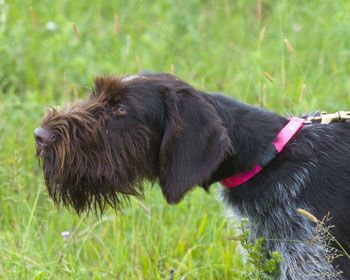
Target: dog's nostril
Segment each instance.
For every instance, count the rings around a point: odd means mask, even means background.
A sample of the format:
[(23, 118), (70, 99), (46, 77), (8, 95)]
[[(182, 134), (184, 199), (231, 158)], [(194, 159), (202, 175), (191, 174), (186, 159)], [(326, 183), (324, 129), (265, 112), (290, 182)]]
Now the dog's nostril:
[(40, 146), (42, 146), (50, 143), (53, 139), (53, 135), (51, 131), (47, 128), (41, 127), (34, 129), (34, 135), (36, 143)]

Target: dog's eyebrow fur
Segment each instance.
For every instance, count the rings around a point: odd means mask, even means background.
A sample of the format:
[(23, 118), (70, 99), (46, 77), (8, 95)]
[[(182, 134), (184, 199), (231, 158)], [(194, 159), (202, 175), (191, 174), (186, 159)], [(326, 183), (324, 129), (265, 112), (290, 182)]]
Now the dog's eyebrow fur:
[(121, 96), (125, 95), (125, 90), (128, 84), (128, 83), (123, 82), (123, 78), (121, 77), (109, 76), (100, 76), (94, 78), (94, 85), (92, 94), (89, 99), (93, 99), (96, 102), (105, 102), (112, 98), (117, 98)]

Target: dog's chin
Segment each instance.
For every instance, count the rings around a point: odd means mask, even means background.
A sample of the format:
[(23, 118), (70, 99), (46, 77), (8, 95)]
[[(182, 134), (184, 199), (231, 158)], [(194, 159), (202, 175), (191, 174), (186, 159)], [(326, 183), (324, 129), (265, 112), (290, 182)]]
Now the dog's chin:
[(116, 210), (120, 210), (128, 199), (128, 195), (110, 191), (112, 187), (104, 185), (90, 183), (92, 184), (79, 183), (73, 186), (60, 182), (54, 182), (46, 181), (48, 191), (56, 206), (62, 205), (67, 208), (72, 208), (79, 214), (92, 212), (96, 214), (102, 214), (106, 208), (107, 204)]
[(130, 195), (141, 198), (143, 197), (142, 184), (135, 183), (126, 185), (121, 183), (122, 181), (117, 177), (107, 179), (103, 176), (97, 176), (97, 174), (80, 174), (80, 177), (77, 181), (77, 177), (70, 176), (69, 172), (62, 174), (59, 169), (55, 166), (50, 165), (50, 162), (43, 160), (44, 175), (47, 189), (49, 194), (56, 206), (63, 206), (69, 209), (74, 209), (77, 214), (87, 213), (102, 214), (108, 205), (116, 211), (119, 211), (128, 203)]
[(39, 163), (43, 170), (46, 186), (49, 194), (56, 206), (63, 206), (69, 209), (74, 209), (79, 214), (92, 212), (96, 214), (102, 214), (108, 205), (116, 211), (121, 210), (128, 202), (131, 195), (139, 198), (143, 198), (143, 187), (142, 180), (137, 178), (136, 173), (142, 173), (131, 169), (115, 170), (104, 170), (104, 167), (96, 164), (93, 168), (87, 168), (87, 160), (72, 159), (70, 167), (67, 167), (67, 161), (64, 161), (64, 156), (61, 158), (59, 153), (56, 153), (53, 147), (48, 146), (46, 147), (38, 147), (36, 153)]

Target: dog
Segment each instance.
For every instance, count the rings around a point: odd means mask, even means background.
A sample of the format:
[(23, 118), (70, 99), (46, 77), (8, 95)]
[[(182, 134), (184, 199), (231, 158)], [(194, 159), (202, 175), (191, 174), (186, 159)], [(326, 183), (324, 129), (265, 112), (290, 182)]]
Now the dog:
[[(246, 104), (218, 93), (204, 93), (172, 75), (164, 73), (151, 74), (145, 72), (134, 75), (116, 77), (108, 76), (95, 78), (93, 90), (85, 100), (76, 102), (61, 110), (50, 108), (34, 133), (37, 146), (36, 154), (42, 164), (46, 184), (49, 194), (56, 204), (74, 208), (78, 214), (87, 211), (103, 211), (107, 204), (118, 210), (129, 195), (142, 197), (144, 180), (158, 183), (168, 204), (178, 204), (187, 192), (198, 186), (208, 191), (213, 182), (222, 182), (222, 196), (227, 206), (239, 216), (249, 218), (252, 238), (265, 237), (266, 253), (277, 250), (285, 260), (280, 265), (279, 279), (350, 279), (350, 259), (345, 255), (350, 253), (350, 121), (336, 121), (324, 125), (318, 121), (308, 122), (303, 118), (288, 118)], [(337, 241), (331, 240), (331, 246), (341, 251), (343, 256), (330, 258), (327, 254), (328, 247), (319, 242), (308, 242), (315, 232), (316, 224), (298, 212), (298, 207), (312, 214), (320, 221), (330, 212), (332, 226), (324, 226)]]

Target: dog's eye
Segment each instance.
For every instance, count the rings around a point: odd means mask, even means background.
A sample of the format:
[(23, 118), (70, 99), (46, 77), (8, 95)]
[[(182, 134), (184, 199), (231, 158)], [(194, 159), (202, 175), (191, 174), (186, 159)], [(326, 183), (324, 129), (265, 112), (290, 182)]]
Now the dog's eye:
[(117, 113), (121, 115), (122, 115), (126, 114), (126, 110), (125, 106), (121, 105), (118, 105), (117, 109)]

